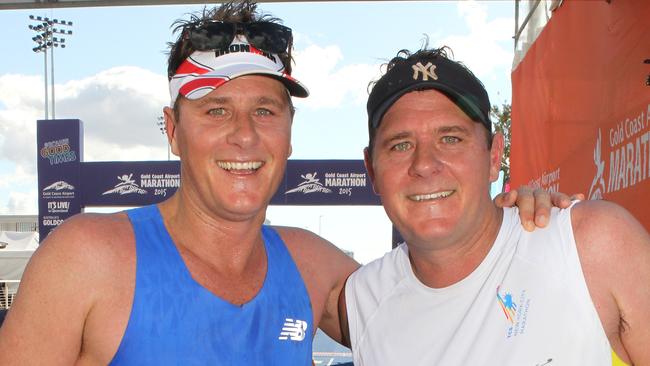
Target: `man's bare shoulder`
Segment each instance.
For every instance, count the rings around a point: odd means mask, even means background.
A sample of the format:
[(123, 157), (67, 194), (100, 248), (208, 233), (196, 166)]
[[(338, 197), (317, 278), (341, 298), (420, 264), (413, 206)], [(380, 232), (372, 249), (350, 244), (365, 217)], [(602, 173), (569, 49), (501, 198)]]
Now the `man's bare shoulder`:
[(606, 249), (617, 251), (625, 251), (631, 245), (635, 245), (636, 240), (626, 240), (627, 238), (644, 237), (647, 239), (648, 233), (633, 215), (623, 207), (615, 203), (602, 200), (591, 200), (577, 203), (572, 209), (571, 214), (572, 225), (577, 240), (579, 236), (581, 242), (576, 244), (584, 247), (589, 246), (599, 250)]
[(274, 228), (282, 238), (288, 245), (295, 244), (312, 244), (320, 246), (327, 246), (332, 245), (328, 241), (312, 232), (308, 230), (300, 228), (287, 226), (272, 226), (273, 230)]
[(117, 272), (133, 264), (135, 260), (135, 241), (132, 228), (126, 214), (121, 212), (112, 214), (85, 213), (76, 215), (68, 219), (55, 229), (42, 241), (28, 265), (26, 273), (37, 272), (44, 272), (73, 278), (77, 273), (87, 273), (84, 280), (104, 282), (115, 277)]
[(571, 209), (571, 217), (574, 235), (581, 262), (584, 267), (597, 267), (597, 272), (603, 275), (602, 281), (615, 280), (615, 276), (608, 276), (607, 273), (621, 275), (635, 272), (627, 265), (639, 258), (634, 258), (635, 254), (646, 255), (650, 241), (647, 231), (629, 211), (617, 204), (601, 200), (579, 202)]
[[(0, 333), (0, 364), (5, 364), (6, 357), (16, 364), (56, 364), (55, 359), (61, 364), (74, 364), (84, 356), (109, 361), (114, 344), (118, 344), (128, 318), (135, 266), (135, 254), (133, 234), (126, 214), (79, 214), (67, 220), (48, 235), (31, 258), (23, 275), (18, 293)], [(98, 339), (111, 339), (102, 342)]]
[(343, 251), (327, 240), (316, 234), (308, 230), (294, 227), (279, 226), (272, 227), (278, 232), (294, 257), (296, 256), (307, 256), (313, 260), (315, 255), (320, 256), (324, 260), (334, 257), (347, 257), (347, 262), (352, 262), (357, 263), (353, 259), (346, 255)]
[(613, 350), (627, 363), (644, 364), (650, 361), (650, 349), (646, 346), (650, 340), (650, 314), (647, 310), (650, 306), (650, 235), (631, 213), (624, 208), (614, 203), (605, 201), (587, 201), (574, 205), (571, 216), (574, 234), (582, 268), (589, 291)]
[(41, 247), (59, 251), (73, 251), (82, 255), (86, 254), (90, 255), (94, 255), (101, 251), (116, 252), (122, 251), (133, 245), (133, 234), (131, 225), (127, 215), (123, 212), (110, 214), (90, 213), (79, 214), (70, 218), (50, 233), (46, 239), (42, 242)]

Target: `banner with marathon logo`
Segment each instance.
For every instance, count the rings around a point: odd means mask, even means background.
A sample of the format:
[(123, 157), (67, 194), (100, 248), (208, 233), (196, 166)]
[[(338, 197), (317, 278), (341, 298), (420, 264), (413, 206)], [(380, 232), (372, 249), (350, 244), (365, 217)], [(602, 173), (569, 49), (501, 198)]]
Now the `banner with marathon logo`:
[[(181, 185), (180, 161), (97, 162), (82, 162), (82, 124), (80, 120), (39, 120), (37, 133), (38, 147), (39, 221), (40, 238), (44, 239), (49, 232), (69, 217), (81, 212), (84, 207), (134, 207), (158, 203), (172, 196)], [(374, 194), (371, 183), (362, 160), (288, 160), (284, 178), (270, 204), (275, 205), (380, 205), (379, 197)]]
[(380, 205), (379, 197), (375, 195), (369, 178), (362, 160), (288, 160), (285, 178), (271, 201), (272, 205)]
[[(650, 230), (650, 117), (650, 28), (642, 21), (612, 21), (612, 19), (638, 19), (638, 14), (650, 14), (650, 2), (589, 2), (571, 1), (559, 7), (512, 74), (513, 95), (512, 112), (512, 125), (511, 166), (511, 187), (523, 184), (566, 193), (583, 193), (591, 200), (604, 199), (622, 205)], [(594, 54), (606, 54), (606, 57), (594, 57)]]
[(39, 207), (39, 228), (40, 238), (45, 238), (49, 232), (69, 217), (80, 212), (82, 207), (80, 170), (82, 155), (82, 125), (80, 120), (72, 119), (68, 120), (37, 120), (37, 155)]
[[(180, 163), (176, 161), (148, 161), (144, 162), (96, 162), (82, 164), (83, 188), (83, 206), (138, 206), (157, 203), (171, 196), (180, 185)], [(274, 205), (375, 205), (379, 204), (378, 197), (374, 194), (362, 160), (288, 160), (286, 175), (271, 202)]]
[(87, 162), (82, 165), (84, 206), (141, 206), (158, 203), (172, 196), (180, 185), (180, 161), (141, 161), (139, 162)]

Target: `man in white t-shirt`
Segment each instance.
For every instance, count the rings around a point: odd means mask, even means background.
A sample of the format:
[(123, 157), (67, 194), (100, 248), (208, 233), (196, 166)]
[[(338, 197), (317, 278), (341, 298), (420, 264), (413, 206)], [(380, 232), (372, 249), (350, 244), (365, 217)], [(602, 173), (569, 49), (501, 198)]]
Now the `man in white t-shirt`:
[(405, 244), (357, 271), (348, 280), (341, 308), (346, 304), (350, 339), (356, 366), (407, 365), (597, 365), (650, 364), (650, 237), (644, 228), (622, 207), (605, 201), (580, 202), (565, 210), (553, 209), (548, 227), (528, 233), (522, 229), (516, 209), (498, 209), (489, 197), (489, 186), (498, 176), (504, 143), (502, 134), (493, 134), (489, 117), (490, 103), (484, 86), (465, 66), (448, 58), (446, 48), (414, 52), (402, 51), (387, 65), (387, 71), (374, 85), (367, 103), (370, 139), (365, 154), (367, 168), (388, 215), (405, 240)]

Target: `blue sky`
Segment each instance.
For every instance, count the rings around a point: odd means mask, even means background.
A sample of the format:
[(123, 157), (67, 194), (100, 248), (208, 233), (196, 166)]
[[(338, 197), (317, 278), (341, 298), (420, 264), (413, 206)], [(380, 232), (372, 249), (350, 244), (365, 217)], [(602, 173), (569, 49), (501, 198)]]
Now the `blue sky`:
[[(56, 118), (80, 118), (84, 123), (85, 161), (128, 160), (164, 160), (167, 156), (166, 143), (155, 123), (169, 99), (166, 81), (166, 42), (173, 40), (170, 27), (173, 21), (203, 6), (144, 6), (0, 11), (0, 27), (4, 36), (0, 61), (0, 214), (37, 214), (35, 120), (43, 118), (43, 55), (31, 52), (33, 31), (28, 29), (30, 14), (73, 21), (73, 35), (66, 37), (67, 48), (55, 50)], [(307, 85), (311, 92), (310, 98), (295, 101), (298, 111), (294, 122), (293, 139), (294, 159), (361, 159), (363, 146), (367, 143), (365, 106), (367, 82), (379, 76), (379, 66), (403, 48), (414, 50), (420, 47), (426, 33), (431, 46), (448, 45), (453, 49), (455, 58), (469, 66), (485, 84), (494, 105), (510, 100), (510, 71), (513, 54), (514, 2), (381, 1), (377, 2), (354, 2), (262, 3), (259, 8), (278, 17), (294, 30), (295, 59), (294, 76)], [(270, 208), (269, 217), (273, 223), (300, 226), (319, 232), (338, 245), (359, 253), (364, 263), (390, 249), (390, 224), (380, 208), (350, 208), (314, 207), (310, 208)], [(349, 216), (366, 218), (364, 225), (351, 227)], [(374, 231), (377, 237), (359, 234), (365, 231)]]

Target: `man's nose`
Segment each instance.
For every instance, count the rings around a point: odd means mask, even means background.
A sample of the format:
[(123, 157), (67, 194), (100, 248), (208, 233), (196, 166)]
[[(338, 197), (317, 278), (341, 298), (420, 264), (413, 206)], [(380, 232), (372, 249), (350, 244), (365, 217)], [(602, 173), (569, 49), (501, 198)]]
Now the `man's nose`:
[(236, 116), (232, 122), (232, 129), (228, 136), (228, 142), (237, 145), (241, 147), (245, 147), (253, 145), (258, 142), (259, 136), (255, 125), (255, 121), (249, 116), (241, 114)]
[(434, 147), (418, 145), (420, 146), (416, 146), (409, 170), (409, 174), (413, 176), (426, 176), (437, 173), (441, 170), (443, 165)]

